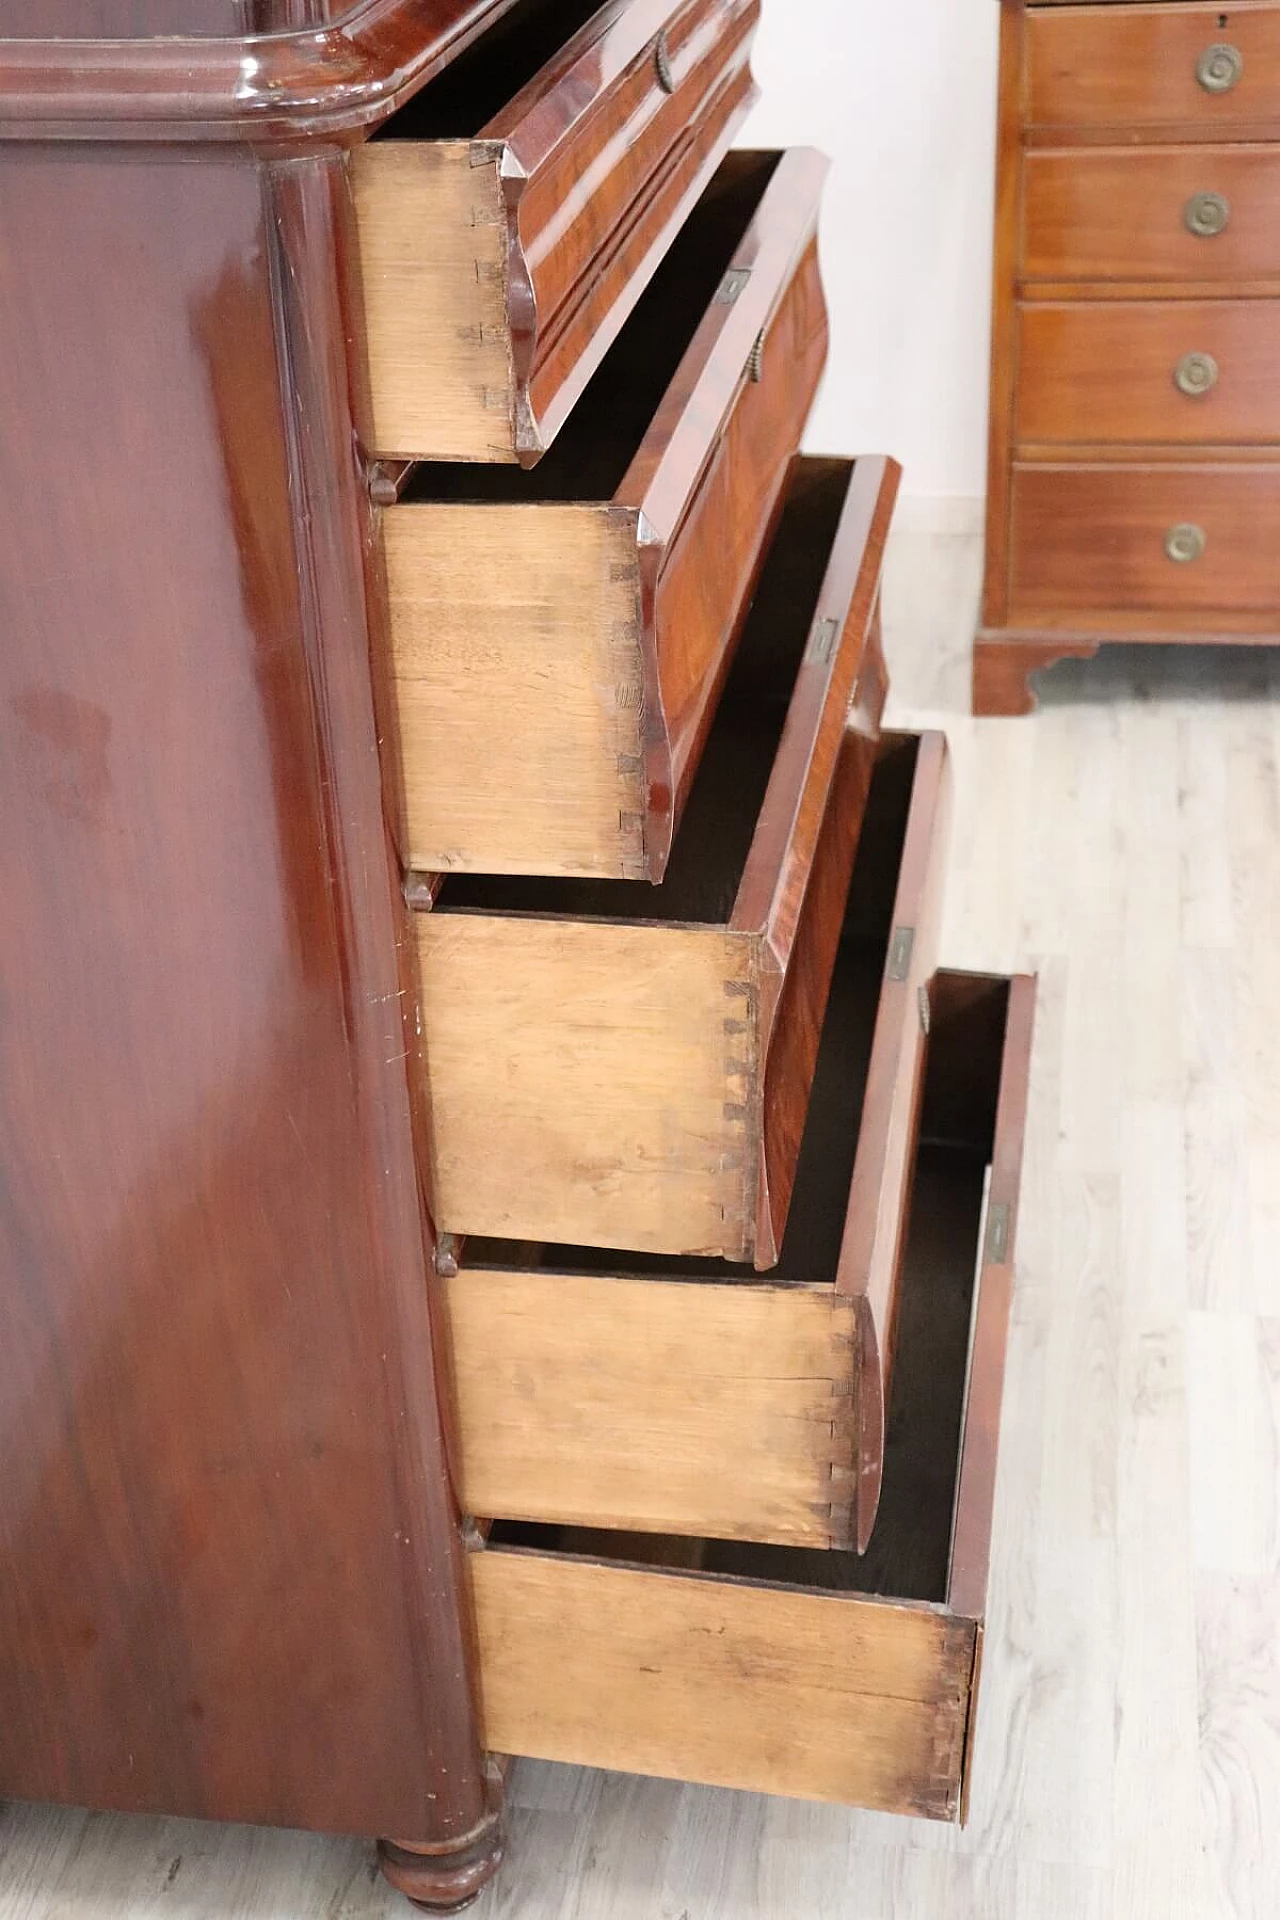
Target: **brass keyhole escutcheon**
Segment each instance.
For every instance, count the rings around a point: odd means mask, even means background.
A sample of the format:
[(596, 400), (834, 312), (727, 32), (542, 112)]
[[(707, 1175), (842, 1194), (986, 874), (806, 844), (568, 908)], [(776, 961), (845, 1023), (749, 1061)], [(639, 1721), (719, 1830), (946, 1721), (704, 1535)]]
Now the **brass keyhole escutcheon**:
[(1237, 86), (1243, 74), (1244, 62), (1240, 50), (1231, 43), (1215, 43), (1204, 50), (1197, 63), (1196, 76), (1201, 87), (1208, 92), (1218, 94), (1229, 92)]
[(655, 45), (654, 58), (656, 74), (660, 86), (665, 93), (670, 94), (675, 91), (675, 81), (670, 59), (666, 30), (659, 31)]
[(1205, 551), (1207, 544), (1207, 535), (1203, 528), (1193, 523), (1179, 523), (1169, 529), (1165, 537), (1164, 545), (1167, 558), (1178, 564), (1189, 564), (1199, 559)]
[(1228, 224), (1230, 212), (1229, 203), (1224, 195), (1214, 192), (1198, 192), (1189, 199), (1184, 210), (1184, 218), (1187, 229), (1196, 237), (1213, 237), (1221, 233)]
[(1180, 358), (1174, 370), (1174, 381), (1179, 391), (1188, 397), (1197, 398), (1207, 395), (1217, 384), (1219, 376), (1219, 366), (1213, 355), (1202, 352), (1189, 352)]

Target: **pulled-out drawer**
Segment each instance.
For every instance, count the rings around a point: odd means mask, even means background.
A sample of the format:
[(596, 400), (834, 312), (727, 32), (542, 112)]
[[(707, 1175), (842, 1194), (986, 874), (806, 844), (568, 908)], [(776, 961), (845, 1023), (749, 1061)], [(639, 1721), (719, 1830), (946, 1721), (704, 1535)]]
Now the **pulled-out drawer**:
[(404, 863), (415, 870), (659, 878), (826, 356), (827, 327), (814, 232), (825, 162), (806, 150), (784, 154), (733, 153), (724, 163), (547, 457), (531, 473), (505, 467), (422, 466), (383, 521), (390, 610), (393, 731), (399, 769), (399, 832)]
[(878, 1500), (884, 1449), (884, 1408), (925, 1049), (923, 1009), (935, 951), (946, 835), (937, 828), (943, 736), (886, 736), (873, 774), (830, 992), (780, 1261), (765, 1283), (751, 1269), (722, 1262), (612, 1255), (581, 1247), (467, 1241), (461, 1268), (446, 1281), (458, 1425), (461, 1500), (468, 1511), (484, 1515), (832, 1547), (866, 1545)]
[[(872, 766), (876, 712), (848, 727), (866, 680), (878, 690), (883, 676), (872, 612), (880, 563), (877, 502), (894, 481), (888, 461), (797, 461), (787, 501), (713, 725), (664, 883), (448, 876), (417, 928), (433, 1141), (433, 1214), (442, 1232), (718, 1256), (772, 1265), (781, 1240)], [(936, 790), (943, 774), (940, 745), (923, 753), (917, 779)]]
[(968, 1773), (985, 1604), (1035, 982), (940, 973), (933, 990), (933, 1027), (902, 1289), (901, 1327), (880, 1513), (867, 1555), (500, 1523), (471, 1558), (484, 1738), (491, 1750), (954, 1820), (960, 1813)]
[(754, 95), (747, 63), (760, 0), (517, 0), (513, 8), (384, 126), (352, 159), (371, 394), (373, 451), (386, 458), (533, 462), (548, 447), (720, 159)]

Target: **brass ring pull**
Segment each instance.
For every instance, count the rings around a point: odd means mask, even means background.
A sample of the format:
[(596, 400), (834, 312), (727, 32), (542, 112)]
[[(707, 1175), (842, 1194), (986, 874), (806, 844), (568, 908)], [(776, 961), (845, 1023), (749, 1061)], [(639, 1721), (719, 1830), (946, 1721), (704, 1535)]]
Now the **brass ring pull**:
[(1207, 546), (1207, 535), (1203, 528), (1193, 523), (1179, 523), (1169, 529), (1165, 537), (1164, 548), (1168, 558), (1178, 564), (1189, 564), (1201, 558)]
[(670, 94), (675, 91), (675, 80), (671, 64), (666, 29), (659, 32), (656, 40), (654, 54), (655, 70), (659, 85), (665, 93)]
[(1219, 377), (1219, 365), (1213, 355), (1203, 352), (1189, 352), (1180, 358), (1174, 370), (1174, 382), (1180, 392), (1189, 397), (1198, 398), (1207, 395), (1217, 384)]
[(1184, 210), (1185, 226), (1196, 237), (1213, 237), (1221, 233), (1228, 224), (1230, 212), (1229, 204), (1225, 196), (1215, 192), (1198, 192), (1189, 199)]
[(1237, 86), (1243, 74), (1244, 62), (1240, 50), (1231, 43), (1215, 43), (1204, 50), (1197, 63), (1196, 76), (1201, 87), (1209, 93), (1218, 94), (1229, 92)]

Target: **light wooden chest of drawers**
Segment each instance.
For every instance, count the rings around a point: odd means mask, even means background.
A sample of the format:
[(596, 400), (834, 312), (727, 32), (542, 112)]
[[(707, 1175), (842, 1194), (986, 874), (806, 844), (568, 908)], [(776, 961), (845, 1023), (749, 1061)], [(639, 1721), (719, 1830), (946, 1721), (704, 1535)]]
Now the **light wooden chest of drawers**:
[(1067, 654), (1086, 655), (1107, 639), (1267, 642), (1280, 638), (1280, 590), (1269, 552), (1280, 485), (1280, 6), (1255, 0), (1230, 8), (1124, 0), (1078, 5), (1059, 0), (1003, 0), (986, 575), (973, 678), (975, 712), (1026, 712), (1032, 703), (1028, 673)]

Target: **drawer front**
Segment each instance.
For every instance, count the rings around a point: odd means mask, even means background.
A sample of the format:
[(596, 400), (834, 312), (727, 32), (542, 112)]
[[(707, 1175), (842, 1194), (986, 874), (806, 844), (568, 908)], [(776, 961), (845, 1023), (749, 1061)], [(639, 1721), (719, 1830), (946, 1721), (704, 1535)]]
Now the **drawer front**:
[(1010, 624), (1067, 622), (1080, 613), (1149, 609), (1196, 616), (1275, 609), (1278, 598), (1272, 547), (1280, 520), (1280, 467), (1015, 467), (1011, 511)]
[[(550, 17), (519, 1), (510, 13), (352, 159), (369, 363), (373, 450), (385, 458), (535, 462), (549, 445), (717, 165), (754, 96), (747, 62), (760, 0), (615, 0), (598, 8), (565, 46), (546, 57)], [(544, 63), (497, 112), (484, 119), (484, 105), (542, 55)]]
[[(1033, 985), (939, 976), (939, 1067), (925, 1091), (925, 1115), (965, 1144), (921, 1149), (902, 1338), (902, 1384), (896, 1390), (884, 1506), (869, 1555), (655, 1538), (640, 1554), (635, 1538), (497, 1525), (470, 1563), (476, 1614), (482, 1720), (492, 1750), (954, 1820), (961, 1805), (987, 1577), (998, 1423), (1009, 1312), (1019, 1159), (1025, 1112)], [(985, 1162), (989, 1164), (991, 1200), (984, 1211)]]
[[(808, 1016), (819, 1028), (858, 837), (856, 816), (839, 837), (823, 836), (843, 762), (871, 760), (871, 742), (854, 738), (846, 755), (843, 724), (869, 642), (885, 532), (898, 474), (891, 462), (798, 462), (664, 884), (448, 878), (418, 934), (434, 1137), (436, 1218), (444, 1231), (772, 1261), (785, 1201), (759, 1226), (764, 1074), (774, 1018), (794, 956), (806, 967)], [(767, 1169), (789, 1196), (789, 1171), (777, 1155)], [(854, 794), (865, 798), (866, 776), (854, 773)]]
[(1026, 29), (1027, 118), (1030, 125), (1048, 128), (1150, 129), (1175, 126), (1186, 135), (1217, 139), (1238, 127), (1274, 123), (1280, 114), (1280, 7), (1247, 3), (1225, 10), (1215, 6), (1159, 5), (1091, 5), (1030, 9)]
[(1015, 438), (1020, 445), (1160, 444), (1194, 446), (1280, 443), (1280, 301), (1025, 303), (1018, 313), (1018, 381)]
[(1112, 150), (1028, 153), (1025, 164), (1023, 278), (1028, 281), (1215, 282), (1275, 278), (1280, 271), (1280, 149), (1205, 146), (1126, 152)]
[[(572, 1267), (563, 1248), (525, 1246), (514, 1265), (506, 1248), (468, 1241), (460, 1270), (446, 1282), (458, 1425), (461, 1498), (470, 1512), (521, 1519), (827, 1547), (849, 1547), (868, 1538), (881, 1483), (885, 1438), (882, 1391), (887, 1315), (866, 1313), (882, 1264), (896, 1293), (904, 1216), (916, 1151), (921, 1029), (913, 975), (909, 1031), (900, 1005), (911, 969), (903, 964), (899, 917), (908, 903), (918, 919), (919, 973), (931, 975), (936, 909), (918, 896), (941, 863), (935, 814), (942, 770), (942, 735), (895, 739), (883, 752), (873, 782), (799, 1150), (793, 1217), (768, 1283), (745, 1285), (742, 1270), (723, 1263), (584, 1256)], [(864, 1408), (862, 1377), (874, 1369), (874, 1404)], [(901, 1091), (885, 1082), (901, 1061)]]

